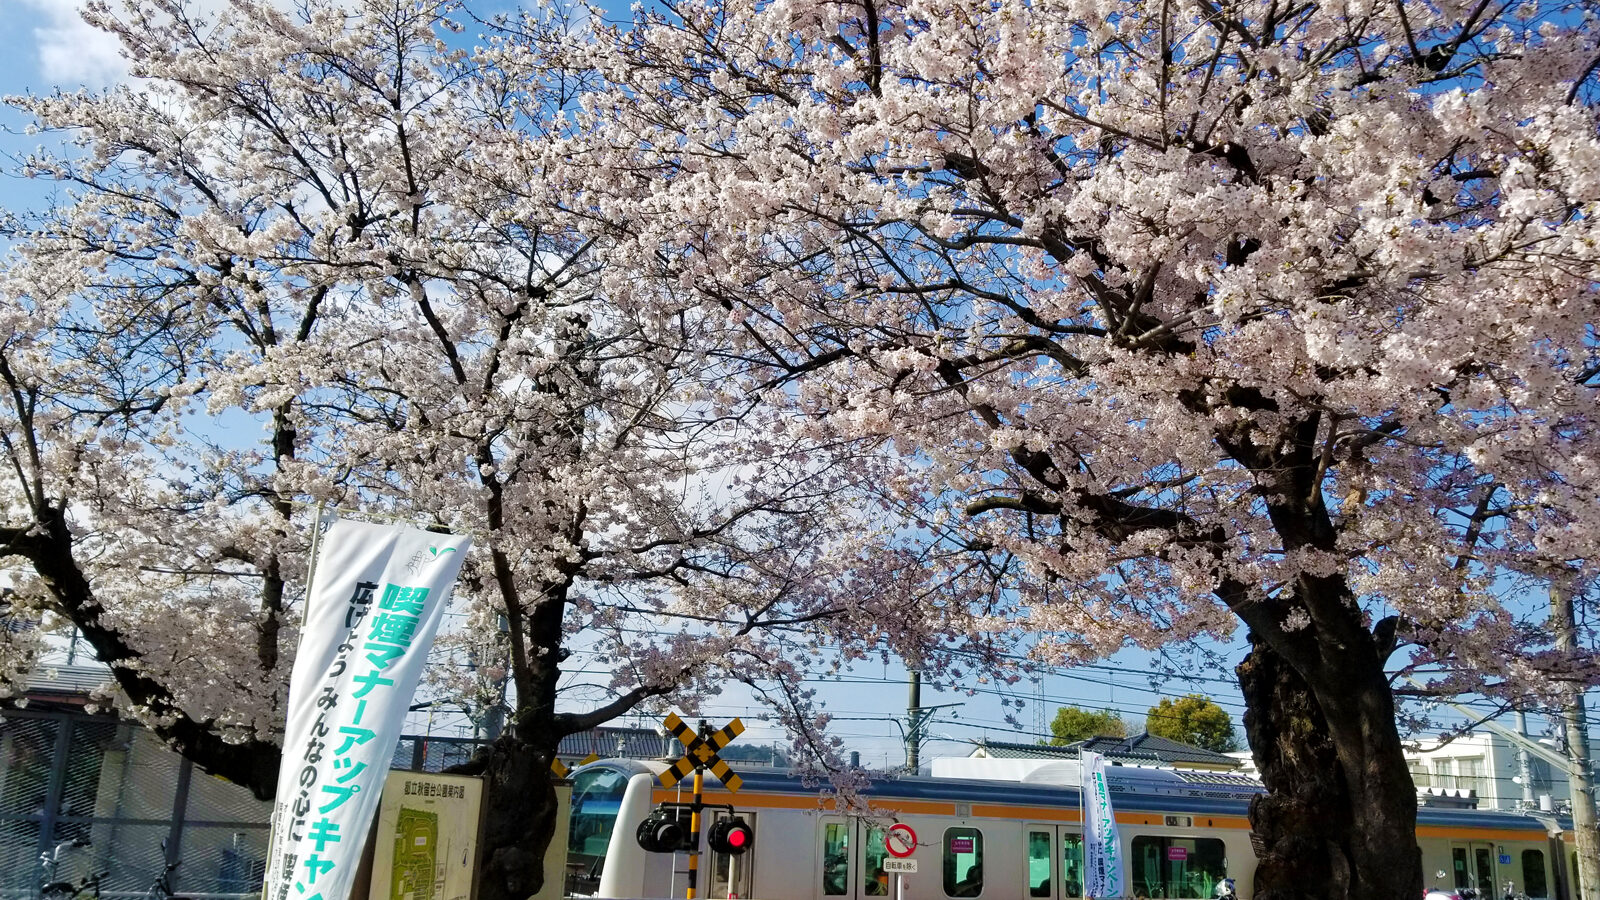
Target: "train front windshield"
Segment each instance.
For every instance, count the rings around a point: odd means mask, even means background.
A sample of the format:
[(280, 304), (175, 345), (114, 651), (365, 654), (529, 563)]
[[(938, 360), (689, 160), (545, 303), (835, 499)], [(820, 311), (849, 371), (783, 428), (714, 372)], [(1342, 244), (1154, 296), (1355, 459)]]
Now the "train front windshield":
[(574, 779), (569, 834), (567, 895), (591, 895), (597, 891), (610, 840), (628, 781), (627, 774), (609, 769), (592, 769), (576, 775)]

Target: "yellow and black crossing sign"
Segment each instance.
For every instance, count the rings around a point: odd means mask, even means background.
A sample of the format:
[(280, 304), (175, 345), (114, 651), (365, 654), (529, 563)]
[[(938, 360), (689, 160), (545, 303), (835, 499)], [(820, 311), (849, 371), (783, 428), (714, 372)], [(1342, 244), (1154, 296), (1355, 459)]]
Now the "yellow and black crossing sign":
[(738, 792), (743, 780), (716, 754), (744, 730), (743, 722), (737, 717), (726, 726), (702, 738), (675, 714), (669, 713), (664, 723), (668, 729), (686, 748), (686, 754), (660, 775), (662, 786), (669, 788), (692, 773), (696, 767), (709, 768), (729, 791)]
[[(569, 775), (570, 768), (558, 759), (553, 759), (550, 767), (552, 772), (559, 778), (564, 779)], [(599, 760), (598, 754), (592, 753), (575, 763), (580, 767)]]

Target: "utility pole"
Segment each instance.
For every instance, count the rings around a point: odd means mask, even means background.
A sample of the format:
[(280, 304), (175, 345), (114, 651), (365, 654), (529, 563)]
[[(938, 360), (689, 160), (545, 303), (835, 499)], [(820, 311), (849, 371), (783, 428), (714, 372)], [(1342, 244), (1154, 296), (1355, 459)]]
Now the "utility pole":
[[(1536, 806), (1533, 788), (1531, 781), (1531, 767), (1529, 753), (1525, 746), (1519, 744), (1517, 748), (1518, 776), (1522, 791), (1521, 804), (1526, 809), (1532, 809)], [(1515, 718), (1518, 735), (1528, 738), (1526, 718), (1525, 714), (1520, 708), (1515, 711)]]
[(913, 776), (918, 773), (920, 766), (920, 747), (924, 737), (926, 724), (937, 714), (938, 710), (963, 705), (959, 703), (940, 704), (926, 707), (922, 706), (920, 700), (921, 676), (919, 671), (909, 670), (909, 690), (906, 725), (903, 729), (906, 747), (906, 771)]
[[(1586, 898), (1600, 898), (1600, 833), (1597, 829), (1595, 799), (1587, 734), (1587, 720), (1583, 685), (1567, 681), (1562, 687), (1566, 702), (1564, 718), (1570, 763), (1568, 775), (1571, 788), (1573, 825), (1578, 861), (1580, 895)], [(1557, 649), (1569, 655), (1577, 651), (1577, 634), (1574, 601), (1568, 586), (1557, 577), (1552, 579), (1549, 591), (1551, 608), (1550, 623), (1555, 636)]]
[(907, 749), (906, 754), (908, 772), (913, 775), (918, 773), (920, 766), (920, 734), (922, 721), (920, 699), (921, 676), (919, 671), (912, 670), (910, 674), (908, 705), (907, 711), (908, 725), (906, 736)]

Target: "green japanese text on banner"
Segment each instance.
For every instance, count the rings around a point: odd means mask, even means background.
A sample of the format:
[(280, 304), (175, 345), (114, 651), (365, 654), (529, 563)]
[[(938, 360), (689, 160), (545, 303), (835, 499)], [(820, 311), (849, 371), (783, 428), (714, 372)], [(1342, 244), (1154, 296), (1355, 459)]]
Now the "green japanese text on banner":
[(1081, 755), (1083, 832), (1084, 836), (1085, 894), (1087, 898), (1120, 897), (1124, 892), (1122, 859), (1117, 829), (1105, 773), (1105, 760), (1101, 754), (1084, 751)]
[(346, 900), (403, 723), (470, 539), (407, 527), (334, 520), (320, 539), (307, 616), (291, 678), (287, 718), (264, 900)]

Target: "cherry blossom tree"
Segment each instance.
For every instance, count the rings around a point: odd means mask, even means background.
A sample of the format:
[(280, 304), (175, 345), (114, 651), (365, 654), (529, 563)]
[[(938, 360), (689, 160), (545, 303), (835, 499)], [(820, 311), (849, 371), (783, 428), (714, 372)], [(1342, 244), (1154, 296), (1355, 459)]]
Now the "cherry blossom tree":
[[(751, 684), (803, 738), (825, 741), (800, 680), (826, 630), (871, 646), (905, 614), (891, 600), (902, 555), (857, 556), (860, 537), (884, 529), (863, 489), (891, 459), (874, 443), (808, 437), (789, 408), (727, 389), (724, 317), (659, 314), (609, 302), (607, 248), (550, 167), (590, 73), (496, 47), (547, 43), (575, 26), (552, 16), (522, 20), (471, 52), (455, 48), (448, 3), (233, 2), (225, 11), (176, 0), (90, 5), (89, 20), (118, 36), (137, 82), (103, 92), (14, 98), (45, 132), (69, 137), (73, 147), (25, 160), (27, 174), (61, 182), (58, 206), (4, 221), (13, 250), (0, 282), (1, 557), (23, 567), (13, 612), (77, 626), (115, 676), (114, 699), (206, 769), (270, 797), (315, 503), (432, 524), (475, 536), (456, 596), (469, 615), (456, 645), (490, 648), (484, 667), (436, 671), (436, 689), (476, 695), (507, 679), (510, 725), (469, 767), (489, 779), (479, 894), (487, 900), (536, 892), (555, 818), (549, 767), (560, 739), (651, 703), (692, 705), (733, 677)], [(23, 672), (40, 644), (6, 636), (6, 671)], [(610, 669), (610, 682), (572, 677), (582, 668)]]
[(1405, 769), (1391, 674), (1406, 665), (1447, 673), (1433, 687), (1549, 702), (1551, 680), (1593, 684), (1591, 657), (1559, 653), (1536, 605), (1553, 579), (1593, 603), (1600, 490), (1595, 409), (1600, 370), (1595, 296), (1600, 155), (1595, 107), (1600, 31), (1592, 6), (1556, 2), (1326, 3), (1273, 0), (943, 0), (684, 0), (642, 8), (631, 25), (569, 50), (607, 78), (567, 159), (576, 201), (610, 223), (632, 256), (601, 278), (633, 277), (638, 309), (674, 309), (661, 283), (697, 292), (697, 309), (740, 330), (749, 386), (781, 385), (812, 433), (887, 438), (916, 463), (889, 486), (926, 541), (929, 582), (944, 579), (937, 625), (1065, 663), (1247, 630), (1253, 651), (1239, 668), (1250, 743), (1270, 792), (1251, 807), (1261, 851), (1255, 897), (1415, 898), (1422, 888), (1413, 787)]

